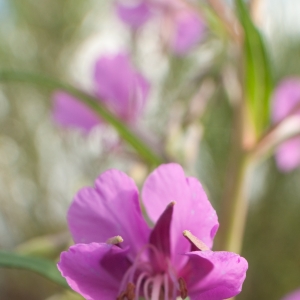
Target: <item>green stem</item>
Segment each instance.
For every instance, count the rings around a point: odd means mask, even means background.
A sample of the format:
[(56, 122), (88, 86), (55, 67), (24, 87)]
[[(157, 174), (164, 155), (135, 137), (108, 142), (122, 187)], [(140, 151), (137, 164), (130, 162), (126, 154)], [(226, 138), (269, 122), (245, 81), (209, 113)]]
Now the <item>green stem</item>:
[(59, 81), (47, 76), (42, 75), (23, 72), (7, 71), (0, 71), (0, 81), (10, 81), (23, 82), (28, 83), (35, 84), (48, 89), (52, 91), (55, 90), (63, 90), (67, 92), (75, 97), (80, 101), (89, 107), (98, 115), (105, 121), (113, 126), (118, 132), (121, 137), (129, 144), (147, 161), (152, 165), (156, 166), (160, 164), (164, 161), (164, 158), (157, 154), (143, 141), (136, 135), (132, 131), (129, 127), (128, 127), (113, 114), (109, 111), (95, 98), (79, 90), (68, 84)]
[(248, 205), (247, 192), (248, 179), (251, 165), (252, 165), (252, 156), (244, 150), (243, 145), (246, 131), (244, 114), (245, 116), (245, 108), (242, 101), (235, 109), (234, 112), (235, 117), (233, 127), (233, 136), (231, 154), (228, 171), (226, 175), (225, 190), (221, 205), (220, 218), (220, 228), (216, 242), (216, 247), (220, 250), (225, 250), (240, 253), (241, 251), (245, 225), (247, 216)]

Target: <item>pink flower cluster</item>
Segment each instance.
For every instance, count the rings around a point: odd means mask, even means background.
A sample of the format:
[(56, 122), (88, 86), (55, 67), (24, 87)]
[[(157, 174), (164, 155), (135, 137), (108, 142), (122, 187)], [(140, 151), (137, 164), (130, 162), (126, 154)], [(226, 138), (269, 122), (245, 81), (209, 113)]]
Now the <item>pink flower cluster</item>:
[(94, 187), (84, 188), (77, 193), (68, 213), (69, 228), (76, 244), (67, 251), (62, 253), (58, 267), (72, 289), (88, 300), (137, 300), (143, 297), (147, 300), (175, 300), (179, 296), (183, 299), (189, 296), (191, 300), (221, 300), (235, 296), (240, 292), (245, 278), (248, 265), (246, 260), (235, 253), (225, 252), (215, 252), (211, 250), (213, 240), (219, 225), (217, 216), (198, 180), (192, 177), (186, 177), (181, 167), (176, 164), (167, 164), (159, 167), (149, 176), (144, 185), (142, 193), (142, 199), (150, 220), (155, 224), (151, 229), (144, 218), (140, 207), (138, 190), (132, 179), (118, 170), (109, 170), (98, 177)]
[(163, 36), (166, 43), (173, 52), (178, 55), (184, 55), (196, 45), (204, 37), (205, 25), (198, 12), (195, 11), (187, 2), (180, 0), (141, 0), (137, 1), (123, 0), (117, 0), (117, 11), (118, 15), (122, 21), (130, 26), (131, 28), (136, 29), (142, 26), (151, 18), (155, 17), (160, 20)]

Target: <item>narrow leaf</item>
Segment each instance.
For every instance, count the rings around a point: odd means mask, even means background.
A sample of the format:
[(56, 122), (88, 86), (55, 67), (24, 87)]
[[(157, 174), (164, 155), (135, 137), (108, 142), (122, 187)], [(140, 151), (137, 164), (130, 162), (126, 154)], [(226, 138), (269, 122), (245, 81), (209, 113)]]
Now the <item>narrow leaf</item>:
[(34, 257), (26, 256), (21, 255), (10, 252), (2, 251), (0, 249), (0, 267), (9, 268), (23, 269), (32, 271), (39, 274), (60, 285), (66, 288), (69, 286), (63, 277), (62, 277), (57, 268), (55, 263), (49, 260)]
[(256, 133), (258, 135), (265, 129), (269, 122), (270, 108), (270, 98), (273, 86), (271, 68), (267, 51), (262, 37), (260, 33), (253, 23), (252, 21), (247, 7), (243, 0), (235, 0), (238, 16), (243, 27), (244, 31), (245, 70), (245, 94), (251, 118), (253, 122)]
[(123, 139), (125, 141), (134, 148), (139, 155), (145, 160), (149, 163), (154, 166), (161, 164), (163, 162), (163, 158), (162, 158), (157, 154), (143, 141), (135, 134), (133, 133), (131, 129), (113, 114), (108, 110), (95, 98), (66, 83), (63, 83), (52, 78), (42, 75), (23, 72), (7, 71), (0, 71), (0, 81), (14, 81), (25, 82), (38, 85), (47, 88), (51, 90), (63, 90), (69, 93), (75, 97), (89, 107), (104, 120), (115, 128)]

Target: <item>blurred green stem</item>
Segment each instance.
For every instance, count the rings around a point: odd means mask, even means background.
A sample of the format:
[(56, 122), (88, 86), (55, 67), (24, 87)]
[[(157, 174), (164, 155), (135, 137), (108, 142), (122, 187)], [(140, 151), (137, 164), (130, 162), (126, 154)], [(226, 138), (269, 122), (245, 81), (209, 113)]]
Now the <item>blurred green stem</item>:
[(89, 107), (98, 115), (117, 130), (120, 136), (138, 152), (150, 165), (155, 166), (159, 165), (165, 160), (163, 156), (158, 154), (148, 145), (136, 135), (133, 132), (130, 128), (109, 111), (95, 98), (79, 90), (68, 84), (59, 81), (53, 78), (43, 75), (23, 72), (9, 71), (0, 71), (0, 82), (6, 81), (31, 83), (48, 89), (52, 91), (57, 90), (63, 90), (69, 93), (75, 97), (80, 101)]
[(245, 224), (246, 222), (248, 206), (247, 195), (247, 190), (249, 173), (252, 165), (252, 156), (244, 150), (244, 145), (246, 129), (245, 118), (245, 111), (244, 102), (240, 101), (234, 109), (234, 113), (235, 117), (233, 126), (232, 145), (231, 154), (228, 171), (225, 181), (225, 185), (224, 194), (221, 205), (220, 218), (220, 229), (216, 243), (216, 247), (221, 250), (225, 250), (240, 253), (241, 251)]

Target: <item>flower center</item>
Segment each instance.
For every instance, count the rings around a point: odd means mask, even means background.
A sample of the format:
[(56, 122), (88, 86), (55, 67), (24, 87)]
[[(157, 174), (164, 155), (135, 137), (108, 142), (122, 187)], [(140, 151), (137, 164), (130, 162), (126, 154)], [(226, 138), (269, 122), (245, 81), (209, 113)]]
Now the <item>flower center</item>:
[[(186, 284), (183, 278), (178, 278), (174, 269), (167, 258), (163, 257), (156, 247), (151, 244), (146, 244), (139, 252), (131, 266), (124, 275), (120, 286), (119, 295), (116, 300), (139, 300), (141, 296), (146, 300), (176, 300), (178, 294), (183, 299), (187, 298), (188, 293)], [(150, 261), (147, 255), (147, 253), (150, 257)]]

